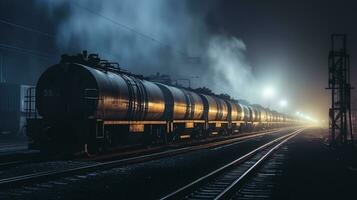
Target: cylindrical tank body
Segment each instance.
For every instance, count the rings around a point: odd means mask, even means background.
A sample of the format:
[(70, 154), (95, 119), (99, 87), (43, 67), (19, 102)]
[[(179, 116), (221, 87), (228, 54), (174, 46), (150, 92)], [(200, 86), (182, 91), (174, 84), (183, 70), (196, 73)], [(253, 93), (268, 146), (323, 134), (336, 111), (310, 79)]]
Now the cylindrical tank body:
[(287, 122), (287, 115), (286, 114), (282, 114), (282, 120), (283, 122)]
[(238, 111), (238, 119), (239, 121), (243, 121), (244, 119), (245, 112), (241, 104), (237, 103), (236, 103)]
[(166, 85), (160, 83), (156, 83), (162, 90), (164, 94), (165, 98), (166, 106), (165, 114), (169, 120), (197, 120), (202, 119), (204, 110), (203, 103), (201, 97), (197, 94), (193, 92), (178, 88)]
[(193, 92), (185, 90), (183, 90), (186, 95), (187, 98), (189, 103), (188, 104), (188, 119), (191, 120), (198, 120), (203, 118), (204, 108), (202, 98), (197, 94)]
[(270, 110), (267, 109), (266, 111), (267, 113), (267, 120), (268, 122), (272, 122), (273, 120), (272, 114)]
[(168, 119), (173, 120), (173, 119), (178, 120), (186, 119), (184, 118), (187, 116), (188, 108), (188, 103), (186, 97), (184, 93), (181, 89), (174, 87), (169, 86), (162, 84), (157, 83), (157, 85), (161, 88), (164, 93), (166, 106), (165, 114), (167, 115)]
[(228, 119), (228, 106), (226, 102), (222, 99), (215, 97), (214, 97), (217, 103), (219, 110), (219, 112), (217, 114), (217, 119), (215, 120), (218, 120), (223, 121)]
[(243, 116), (244, 114), (243, 119), (245, 121), (251, 121), (251, 113), (249, 109), (246, 105), (242, 104), (240, 104), (243, 110)]
[(227, 120), (228, 112), (228, 107), (226, 102), (222, 99), (212, 96), (202, 94), (201, 96), (203, 100), (203, 101), (207, 118), (210, 121), (218, 121)]
[[(152, 82), (135, 78), (131, 76), (121, 75), (121, 77), (126, 81), (127, 87), (131, 89), (129, 89), (129, 107), (128, 112), (126, 118), (128, 120), (161, 120), (164, 118), (165, 102), (164, 95), (161, 89), (157, 85)], [(112, 105), (111, 109), (114, 113), (110, 116), (106, 113), (104, 119), (117, 119), (115, 111), (117, 106)], [(120, 75), (113, 73), (113, 75), (117, 75), (117, 78), (112, 81), (113, 82), (119, 79)], [(111, 96), (113, 100), (117, 98), (116, 96)], [(107, 110), (109, 108), (103, 108)], [(106, 105), (111, 105), (109, 104), (103, 104)]]
[(276, 111), (272, 111), (273, 120), (271, 121), (275, 122), (278, 122), (278, 115)]
[(71, 64), (60, 64), (49, 68), (42, 74), (37, 83), (36, 90), (36, 106), (39, 114), (45, 117), (56, 118), (71, 117), (75, 118), (92, 115), (95, 111), (96, 105), (84, 104), (84, 92), (85, 88), (96, 88), (98, 87), (95, 79), (89, 70), (82, 66), (74, 66)]
[(261, 107), (260, 109), (261, 115), (261, 122), (267, 122), (267, 112), (265, 108)]
[(284, 114), (280, 114), (280, 122), (284, 122)]
[(226, 101), (226, 102), (228, 106), (229, 114), (228, 113), (228, 118), (231, 117), (229, 118), (233, 121), (237, 121), (241, 120), (242, 116), (242, 109), (239, 104), (229, 100)]
[(255, 111), (252, 106), (247, 106), (250, 113), (250, 117), (249, 121), (253, 122), (256, 121), (256, 115)]
[(43, 116), (55, 118), (78, 118), (93, 117), (105, 120), (159, 120), (163, 118), (165, 106), (164, 96), (161, 90), (158, 86), (151, 82), (124, 75), (97, 69), (74, 63), (62, 63), (49, 68), (40, 78), (37, 85), (36, 101), (39, 114)]
[(251, 106), (254, 114), (254, 117), (253, 121), (255, 122), (259, 122), (261, 118), (261, 115), (260, 108), (254, 105), (255, 106)]

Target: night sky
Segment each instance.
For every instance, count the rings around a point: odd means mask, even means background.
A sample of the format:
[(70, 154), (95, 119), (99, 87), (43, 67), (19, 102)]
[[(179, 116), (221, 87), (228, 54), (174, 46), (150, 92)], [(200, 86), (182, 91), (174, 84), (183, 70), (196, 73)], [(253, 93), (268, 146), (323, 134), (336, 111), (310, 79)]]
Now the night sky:
[[(221, 35), (237, 38), (245, 43), (244, 58), (244, 63), (250, 66), (255, 80), (260, 86), (271, 85), (277, 88), (277, 95), (287, 99), (289, 103), (288, 111), (293, 112), (300, 111), (320, 119), (328, 119), (329, 93), (326, 89), (327, 85), (327, 58), (330, 47), (330, 33), (346, 33), (348, 37), (348, 49), (351, 56), (352, 83), (355, 87), (357, 83), (354, 78), (357, 72), (354, 66), (357, 58), (357, 30), (356, 26), (357, 12), (357, 4), (352, 1), (329, 1), (325, 0), (307, 1), (282, 1), (274, 0), (268, 1), (248, 0), (244, 1), (236, 0), (217, 1), (213, 0), (196, 0), (177, 3), (179, 8), (178, 13), (160, 12), (167, 7), (157, 7), (160, 17), (176, 19), (172, 26), (166, 26), (167, 22), (159, 23), (158, 28), (154, 22), (148, 26), (154, 28), (144, 28), (140, 23), (108, 15), (126, 25), (151, 36), (155, 39), (168, 45), (172, 52), (177, 51), (201, 56), (199, 49), (204, 49), (207, 40), (213, 36)], [(128, 36), (114, 33), (109, 37), (100, 34), (96, 37), (83, 37), (87, 40), (99, 40), (93, 45), (87, 46), (70, 35), (62, 36), (67, 34), (65, 25), (69, 18), (78, 16), (72, 13), (81, 12), (81, 17), (86, 15), (83, 10), (73, 9), (69, 3), (40, 0), (0, 0), (0, 20), (24, 26), (19, 28), (0, 21), (0, 52), (3, 58), (4, 76), (6, 82), (34, 85), (40, 74), (49, 66), (58, 62), (59, 54), (78, 52), (85, 48), (96, 51), (95, 46), (101, 41), (102, 46), (97, 48), (99, 53), (114, 51), (112, 47), (106, 50), (106, 44), (115, 43), (110, 38)], [(158, 69), (173, 76), (178, 67), (170, 63), (170, 58), (160, 48), (157, 55), (163, 55), (155, 66), (161, 65), (174, 66), (165, 68), (156, 67), (144, 72), (149, 74)], [(139, 63), (131, 61), (131, 55), (119, 58), (133, 72), (142, 71)], [(146, 6), (135, 6), (131, 4), (124, 9), (118, 7), (118, 12), (134, 12), (138, 9), (145, 12)], [(81, 4), (101, 13), (100, 6), (81, 0)], [(196, 81), (195, 86), (204, 86), (211, 74)], [(175, 16), (185, 22), (187, 18), (192, 19), (193, 27), (186, 24), (182, 26)], [(124, 45), (138, 45), (138, 41), (127, 37)], [(140, 50), (140, 55), (147, 55), (145, 49), (133, 50), (132, 54)], [(183, 67), (179, 74), (183, 77), (187, 71)], [(182, 31), (182, 38), (175, 36), (177, 31)], [(67, 38), (67, 43), (62, 43), (60, 38)], [(173, 37), (169, 37), (171, 33), (164, 35), (174, 29)], [(203, 54), (201, 65), (206, 65)], [(155, 10), (156, 3), (152, 4), (151, 10)], [(93, 25), (91, 29), (103, 28)], [(189, 31), (193, 32), (191, 41)], [(244, 83), (250, 85), (248, 78)], [(121, 3), (117, 0), (114, 7)], [(26, 31), (24, 27), (34, 29)], [(105, 26), (116, 26), (110, 23)], [(136, 37), (135, 33), (127, 33)]]

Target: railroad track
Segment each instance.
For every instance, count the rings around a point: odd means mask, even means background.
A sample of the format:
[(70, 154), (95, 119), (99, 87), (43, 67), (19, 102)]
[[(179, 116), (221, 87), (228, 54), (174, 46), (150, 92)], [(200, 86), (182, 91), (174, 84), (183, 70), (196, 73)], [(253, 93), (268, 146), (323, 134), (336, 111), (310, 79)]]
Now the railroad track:
[(7, 143), (1, 143), (0, 146), (0, 169), (2, 169), (14, 166), (28, 162), (29, 159), (33, 159), (33, 154), (34, 156), (35, 152), (27, 151), (28, 149), (28, 144), (26, 143), (13, 143), (15, 144)]
[[(172, 144), (170, 145), (166, 145), (153, 147), (145, 149), (137, 149), (130, 151), (123, 149), (120, 150), (123, 151), (119, 153), (113, 152), (109, 152), (109, 154), (101, 155), (94, 157), (83, 158), (79, 155), (75, 160), (82, 161), (104, 161), (118, 159), (122, 159), (131, 157), (135, 157), (147, 154), (151, 154), (155, 153), (169, 149), (184, 149), (176, 144)], [(42, 162), (46, 161), (46, 157), (41, 157), (40, 153), (36, 151), (31, 153), (16, 153), (5, 155), (0, 155), (0, 170), (8, 169), (9, 168), (18, 166), (24, 164)], [(196, 145), (198, 146), (211, 143), (216, 144), (224, 144), (228, 142), (235, 142), (231, 139), (236, 139), (240, 138), (242, 139), (246, 139), (285, 130), (287, 128), (283, 128), (279, 129), (274, 129), (267, 131), (260, 131), (248, 133), (245, 133), (237, 135), (228, 136), (217, 138), (213, 138), (210, 140), (204, 141), (201, 143), (191, 143), (183, 147), (190, 147)], [(12, 145), (8, 144), (3, 147), (18, 146), (17, 144)]]
[(0, 164), (0, 169), (3, 169), (19, 165), (19, 164), (23, 164), (29, 162), (26, 160), (16, 160), (12, 161), (2, 162)]
[(144, 155), (128, 158), (116, 160), (102, 162), (91, 164), (86, 164), (82, 166), (74, 167), (69, 169), (51, 170), (27, 174), (8, 178), (0, 179), (0, 188), (7, 188), (12, 187), (16, 185), (20, 185), (42, 181), (61, 177), (74, 175), (88, 172), (102, 169), (106, 169), (136, 163), (153, 160), (165, 157), (186, 153), (192, 151), (208, 148), (213, 148), (220, 147), (226, 145), (231, 145), (235, 143), (241, 142), (248, 139), (257, 137), (275, 132), (286, 131), (285, 130), (280, 130), (270, 131), (252, 135), (248, 135), (241, 137), (230, 139), (232, 140), (221, 141), (214, 143), (205, 144), (198, 146), (193, 146), (176, 149), (160, 152)]
[(13, 167), (28, 163), (32, 163), (44, 161), (44, 160), (37, 151), (33, 151), (33, 152), (30, 151), (28, 152), (14, 153), (3, 155), (0, 156), (0, 170), (2, 170)]
[[(245, 139), (271, 133), (282, 131), (288, 128), (282, 128), (278, 129), (272, 129), (268, 131), (259, 131), (228, 136), (219, 137), (215, 138), (209, 138), (206, 140), (199, 142), (194, 141), (185, 145), (179, 146), (182, 144), (171, 144), (151, 147), (149, 148), (134, 148), (133, 150), (127, 149), (121, 149), (110, 151), (106, 154), (100, 155), (93, 157), (83, 157), (83, 155), (75, 155), (72, 159), (74, 158), (79, 161), (105, 161), (109, 160), (120, 159), (149, 154), (172, 149), (176, 149), (184, 147), (204, 145), (204, 144), (215, 143), (223, 141), (223, 143), (231, 141), (235, 138), (240, 138)], [(0, 155), (0, 170), (6, 169), (20, 165), (29, 163), (34, 162), (46, 161), (46, 158), (42, 157), (39, 151), (27, 152), (12, 152), (10, 151), (3, 155)], [(8, 148), (22, 147), (25, 144), (10, 144), (6, 143), (0, 145), (0, 154), (1, 152), (5, 153)], [(57, 158), (61, 160), (61, 157)]]
[(0, 152), (16, 151), (26, 150), (27, 148), (27, 144), (0, 144)]
[(6, 143), (1, 143), (0, 146), (0, 148), (10, 148), (23, 147), (27, 147), (27, 144), (25, 143), (16, 144)]
[(290, 129), (288, 128), (280, 128), (278, 129), (264, 130), (253, 132), (244, 133), (236, 134), (228, 136), (224, 136), (208, 138), (200, 141), (193, 141), (182, 143), (176, 143), (150, 147), (145, 149), (141, 148), (135, 149), (131, 151), (127, 151), (126, 149), (120, 149), (108, 152), (107, 154), (94, 156), (95, 157), (89, 157), (83, 160), (94, 161), (103, 161), (130, 157), (153, 153), (173, 149), (183, 148), (187, 147), (198, 146), (213, 144), (223, 144), (231, 142), (235, 142), (237, 140), (247, 139), (273, 133)]
[(201, 177), (190, 183), (161, 198), (161, 200), (172, 199), (230, 199), (233, 195), (246, 179), (250, 175), (277, 149), (286, 142), (304, 130), (302, 128), (291, 133), (278, 138), (259, 147), (237, 159), (218, 169), (202, 177)]

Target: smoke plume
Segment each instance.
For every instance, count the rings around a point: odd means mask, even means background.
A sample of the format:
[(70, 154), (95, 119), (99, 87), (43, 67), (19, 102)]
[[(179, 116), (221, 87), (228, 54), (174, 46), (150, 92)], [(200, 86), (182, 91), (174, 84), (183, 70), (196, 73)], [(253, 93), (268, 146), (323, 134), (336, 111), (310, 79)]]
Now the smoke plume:
[(252, 102), (257, 102), (254, 86), (255, 81), (248, 63), (245, 58), (246, 47), (243, 41), (235, 37), (224, 35), (216, 35), (209, 32), (205, 20), (211, 9), (214, 5), (195, 6), (193, 1), (141, 0), (79, 0), (75, 1), (53, 0), (38, 0), (38, 5), (49, 11), (52, 17), (60, 19), (57, 31), (57, 45), (65, 53), (74, 53), (80, 50), (86, 50), (97, 53), (104, 59), (119, 62), (122, 67), (133, 72), (148, 75), (158, 72), (170, 75), (173, 79), (184, 78), (191, 78), (193, 87), (208, 87), (217, 93), (225, 93), (237, 98), (244, 98)]

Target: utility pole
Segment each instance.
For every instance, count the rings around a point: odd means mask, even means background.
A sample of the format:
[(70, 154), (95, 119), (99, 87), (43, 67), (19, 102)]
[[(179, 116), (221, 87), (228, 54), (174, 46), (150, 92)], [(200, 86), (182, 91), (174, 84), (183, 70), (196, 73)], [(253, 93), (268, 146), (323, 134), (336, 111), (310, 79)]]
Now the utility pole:
[(328, 81), (328, 87), (327, 89), (331, 90), (331, 107), (329, 110), (329, 118), (330, 140), (330, 146), (339, 146), (345, 144), (353, 140), (352, 129), (350, 92), (351, 88), (350, 83), (350, 62), (349, 55), (346, 48), (346, 34), (333, 34), (331, 37), (331, 50), (329, 54), (328, 61), (329, 76)]

